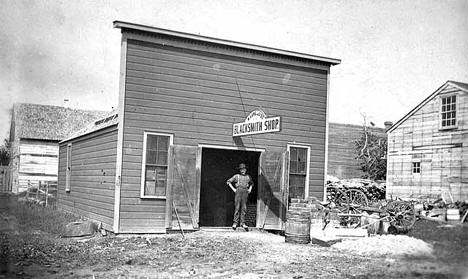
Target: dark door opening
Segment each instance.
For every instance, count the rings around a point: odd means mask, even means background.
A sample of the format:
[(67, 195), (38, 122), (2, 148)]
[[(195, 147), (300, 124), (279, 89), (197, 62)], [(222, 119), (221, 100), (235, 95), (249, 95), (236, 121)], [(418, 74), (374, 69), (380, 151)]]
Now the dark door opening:
[(234, 210), (234, 192), (226, 185), (226, 181), (231, 177), (238, 172), (237, 168), (240, 163), (245, 163), (248, 167), (247, 173), (251, 176), (254, 183), (252, 191), (248, 198), (247, 207), (246, 222), (249, 227), (256, 227), (256, 221), (257, 202), (258, 188), (258, 171), (260, 152), (250, 151), (231, 150), (210, 148), (203, 148), (202, 153), (201, 180), (199, 218), (199, 226), (212, 227), (224, 227), (232, 225)]

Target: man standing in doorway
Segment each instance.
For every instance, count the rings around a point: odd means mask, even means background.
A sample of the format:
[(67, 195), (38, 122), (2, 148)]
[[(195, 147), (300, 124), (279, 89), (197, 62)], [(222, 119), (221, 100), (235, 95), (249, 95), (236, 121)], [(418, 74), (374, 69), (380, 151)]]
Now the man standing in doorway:
[(242, 163), (238, 167), (240, 174), (235, 175), (227, 180), (227, 184), (232, 190), (235, 194), (235, 210), (233, 223), (232, 227), (234, 230), (236, 229), (240, 218), (240, 224), (244, 229), (248, 229), (248, 227), (245, 223), (245, 218), (247, 207), (246, 205), (248, 196), (252, 192), (253, 183), (252, 178), (247, 173), (247, 168), (246, 164)]

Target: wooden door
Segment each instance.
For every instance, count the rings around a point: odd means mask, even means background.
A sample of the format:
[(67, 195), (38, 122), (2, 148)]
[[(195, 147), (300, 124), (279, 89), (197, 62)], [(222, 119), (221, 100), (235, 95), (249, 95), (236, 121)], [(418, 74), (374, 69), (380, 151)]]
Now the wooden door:
[[(174, 145), (170, 147), (169, 154), (170, 160), (168, 178), (169, 176), (168, 193), (166, 203), (166, 228), (171, 229), (179, 229), (179, 220), (182, 229), (198, 229), (199, 211), (200, 175), (200, 168), (199, 163), (201, 155), (201, 148), (192, 146)], [(176, 210), (180, 220), (177, 219)]]
[(262, 153), (261, 158), (260, 183), (261, 183), (259, 190), (259, 207), (257, 216), (257, 224), (260, 228), (276, 230), (284, 230), (285, 216), (287, 207), (288, 185), (289, 152), (281, 150), (273, 151), (269, 150)]

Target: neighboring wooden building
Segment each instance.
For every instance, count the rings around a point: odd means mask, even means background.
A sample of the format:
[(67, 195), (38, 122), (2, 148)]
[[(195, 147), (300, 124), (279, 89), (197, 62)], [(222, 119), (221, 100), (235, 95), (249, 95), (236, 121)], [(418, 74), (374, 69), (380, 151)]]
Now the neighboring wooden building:
[(9, 187), (11, 191), (16, 193), (26, 190), (29, 185), (37, 185), (39, 181), (57, 181), (58, 165), (58, 143), (71, 133), (84, 127), (84, 124), (105, 114), (105, 112), (78, 110), (56, 106), (22, 103), (18, 103), (13, 106), (10, 130), (10, 139), (12, 150), (12, 156), (10, 164), (11, 179)]
[[(363, 133), (363, 125), (358, 125), (335, 123), (329, 123), (328, 150), (328, 161), (327, 174), (343, 179), (358, 178), (362, 177), (364, 174), (360, 168), (357, 158), (356, 143), (361, 137)], [(387, 136), (384, 128), (368, 127), (372, 133), (381, 138), (386, 138)]]
[(468, 84), (452, 81), (448, 81), (423, 101), (389, 129), (388, 136), (387, 197), (438, 197), (442, 195), (446, 198), (452, 196), (454, 200), (468, 200)]
[(76, 212), (101, 222), (106, 229), (119, 233), (156, 233), (178, 228), (176, 209), (183, 229), (197, 229), (201, 227), (226, 227), (232, 224), (234, 196), (225, 181), (237, 172), (236, 167), (241, 162), (246, 163), (255, 183), (254, 189), (249, 198), (249, 214), (254, 216), (251, 226), (280, 230), (283, 228), (288, 199), (295, 197), (323, 197), (326, 160), (328, 87), (330, 66), (339, 64), (339, 60), (200, 36), (116, 21), (114, 25), (122, 30), (122, 48), (119, 110), (115, 118), (103, 119), (88, 130), (61, 142), (59, 160), (59, 206), (64, 210)]

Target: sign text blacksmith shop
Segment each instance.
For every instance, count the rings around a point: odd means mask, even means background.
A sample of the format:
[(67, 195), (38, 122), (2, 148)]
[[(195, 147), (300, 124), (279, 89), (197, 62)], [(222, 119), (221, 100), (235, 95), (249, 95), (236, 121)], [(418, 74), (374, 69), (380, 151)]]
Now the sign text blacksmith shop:
[(265, 113), (261, 110), (254, 110), (249, 114), (244, 122), (238, 123), (233, 124), (233, 137), (265, 133), (278, 132), (280, 131), (281, 123), (281, 117), (273, 117), (267, 118)]

